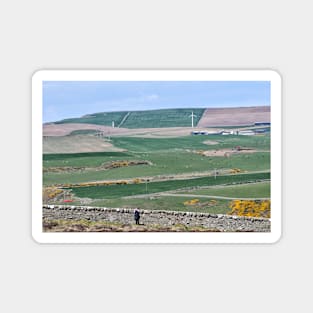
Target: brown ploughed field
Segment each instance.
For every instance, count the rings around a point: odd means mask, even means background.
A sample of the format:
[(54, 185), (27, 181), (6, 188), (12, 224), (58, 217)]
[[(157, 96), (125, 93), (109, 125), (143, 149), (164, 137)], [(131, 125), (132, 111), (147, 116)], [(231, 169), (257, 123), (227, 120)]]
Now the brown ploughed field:
[(198, 127), (204, 127), (227, 126), (238, 126), (251, 125), (257, 122), (270, 122), (270, 106), (260, 106), (258, 107), (250, 107), (228, 108), (210, 108), (206, 109), (204, 113), (197, 126)]

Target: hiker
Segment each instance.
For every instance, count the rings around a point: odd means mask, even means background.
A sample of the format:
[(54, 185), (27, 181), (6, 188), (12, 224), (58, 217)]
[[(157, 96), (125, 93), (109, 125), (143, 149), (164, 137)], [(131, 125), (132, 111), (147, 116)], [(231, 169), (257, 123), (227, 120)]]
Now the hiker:
[(136, 208), (134, 211), (134, 218), (137, 226), (138, 224), (139, 226), (140, 215), (139, 210)]

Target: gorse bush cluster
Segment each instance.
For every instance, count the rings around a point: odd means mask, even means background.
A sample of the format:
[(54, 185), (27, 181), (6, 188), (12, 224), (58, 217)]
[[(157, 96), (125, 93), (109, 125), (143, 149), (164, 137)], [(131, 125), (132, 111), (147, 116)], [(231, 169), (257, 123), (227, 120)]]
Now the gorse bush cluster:
[(185, 201), (184, 204), (185, 206), (198, 204), (199, 203), (199, 199), (193, 199), (191, 200)]
[(125, 185), (129, 183), (128, 181), (122, 180), (118, 180), (120, 181), (115, 181), (97, 182), (88, 182), (84, 183), (70, 184), (64, 184), (60, 186), (64, 188), (81, 187), (87, 187), (102, 186), (119, 185)]
[(240, 169), (238, 168), (234, 168), (232, 169), (231, 169), (230, 173), (233, 174), (244, 172)]
[(270, 214), (271, 206), (270, 200), (258, 201), (257, 199), (256, 201), (250, 200), (234, 200), (230, 202), (230, 207), (231, 211), (227, 214), (242, 216), (253, 217), (259, 217), (270, 218)]
[(143, 180), (139, 178), (136, 178), (131, 181), (135, 184), (138, 184), (143, 182)]
[(114, 161), (116, 162), (111, 162), (110, 166), (109, 167), (113, 168), (126, 167), (130, 165), (132, 165), (132, 163), (128, 161)]
[(47, 187), (43, 189), (43, 200), (45, 201), (50, 200), (54, 198), (58, 195), (62, 193), (63, 192), (62, 190), (55, 187)]
[(114, 161), (106, 163), (103, 163), (100, 168), (107, 169), (113, 169), (125, 167), (143, 165), (151, 165), (151, 162), (144, 160), (121, 160), (117, 161)]

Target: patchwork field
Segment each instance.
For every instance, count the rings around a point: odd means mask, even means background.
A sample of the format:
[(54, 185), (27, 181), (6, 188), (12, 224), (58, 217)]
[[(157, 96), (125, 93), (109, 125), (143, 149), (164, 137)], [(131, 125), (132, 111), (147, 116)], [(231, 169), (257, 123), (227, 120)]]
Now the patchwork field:
[[(65, 201), (70, 202), (74, 205), (82, 205), (131, 208), (137, 207), (149, 210), (166, 210), (215, 213), (230, 213), (230, 203), (232, 199), (270, 199), (270, 136), (267, 134), (255, 136), (224, 136), (220, 135), (171, 137), (149, 138), (126, 136), (114, 136), (109, 139), (97, 136), (90, 128), (83, 131), (75, 132), (70, 135), (47, 138), (44, 146), (43, 163), (43, 182), (45, 193), (45, 202), (52, 204), (61, 204)], [(103, 150), (98, 152), (85, 152), (83, 141), (92, 143), (93, 148)], [(226, 156), (218, 152), (227, 149), (235, 153)], [(52, 153), (66, 150), (73, 153)], [(239, 145), (243, 149), (240, 153), (236, 153)]]
[[(182, 179), (209, 175), (216, 169), (222, 174), (231, 173), (232, 169), (236, 168), (243, 172), (260, 171), (268, 171), (270, 162), (269, 145), (269, 136), (228, 136), (219, 136), (197, 137), (193, 136), (174, 138), (165, 138), (161, 139), (149, 138), (117, 137), (112, 139), (111, 143), (115, 149), (125, 150), (122, 152), (109, 152), (65, 154), (44, 154), (43, 158), (44, 172), (44, 185), (61, 184), (70, 184), (94, 181), (117, 180), (138, 178), (154, 180), (167, 179), (172, 179), (178, 176)], [(205, 156), (204, 151), (218, 151), (226, 148), (230, 149), (238, 144), (255, 149), (255, 153), (235, 154), (230, 157), (220, 156)], [(139, 166), (122, 166), (113, 168), (109, 170), (102, 168), (115, 161), (131, 161), (135, 162), (144, 161), (150, 162)], [(218, 143), (212, 146), (204, 143), (211, 137)]]

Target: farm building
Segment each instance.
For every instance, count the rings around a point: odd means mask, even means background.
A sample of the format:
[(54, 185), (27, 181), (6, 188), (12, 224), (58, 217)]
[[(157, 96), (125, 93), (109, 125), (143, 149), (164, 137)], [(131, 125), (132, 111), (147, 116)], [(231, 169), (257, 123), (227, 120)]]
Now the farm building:
[(221, 132), (216, 132), (200, 131), (193, 131), (192, 130), (191, 135), (206, 135), (204, 136), (209, 135), (218, 135), (223, 133)]
[(249, 136), (254, 135), (255, 135), (255, 132), (252, 130), (242, 130), (238, 132), (238, 135), (249, 135), (247, 136), (251, 135)]
[(268, 133), (270, 132), (270, 127), (265, 127), (267, 128), (255, 129), (254, 128), (254, 132), (257, 134), (261, 134)]
[(225, 130), (221, 132), (221, 135), (232, 135), (237, 134), (232, 130)]
[(269, 122), (256, 122), (255, 121), (254, 126), (269, 126), (272, 124)]
[(225, 130), (220, 133), (223, 135), (254, 135), (256, 134), (254, 130)]
[(192, 131), (191, 134), (194, 135), (200, 135), (200, 131)]

